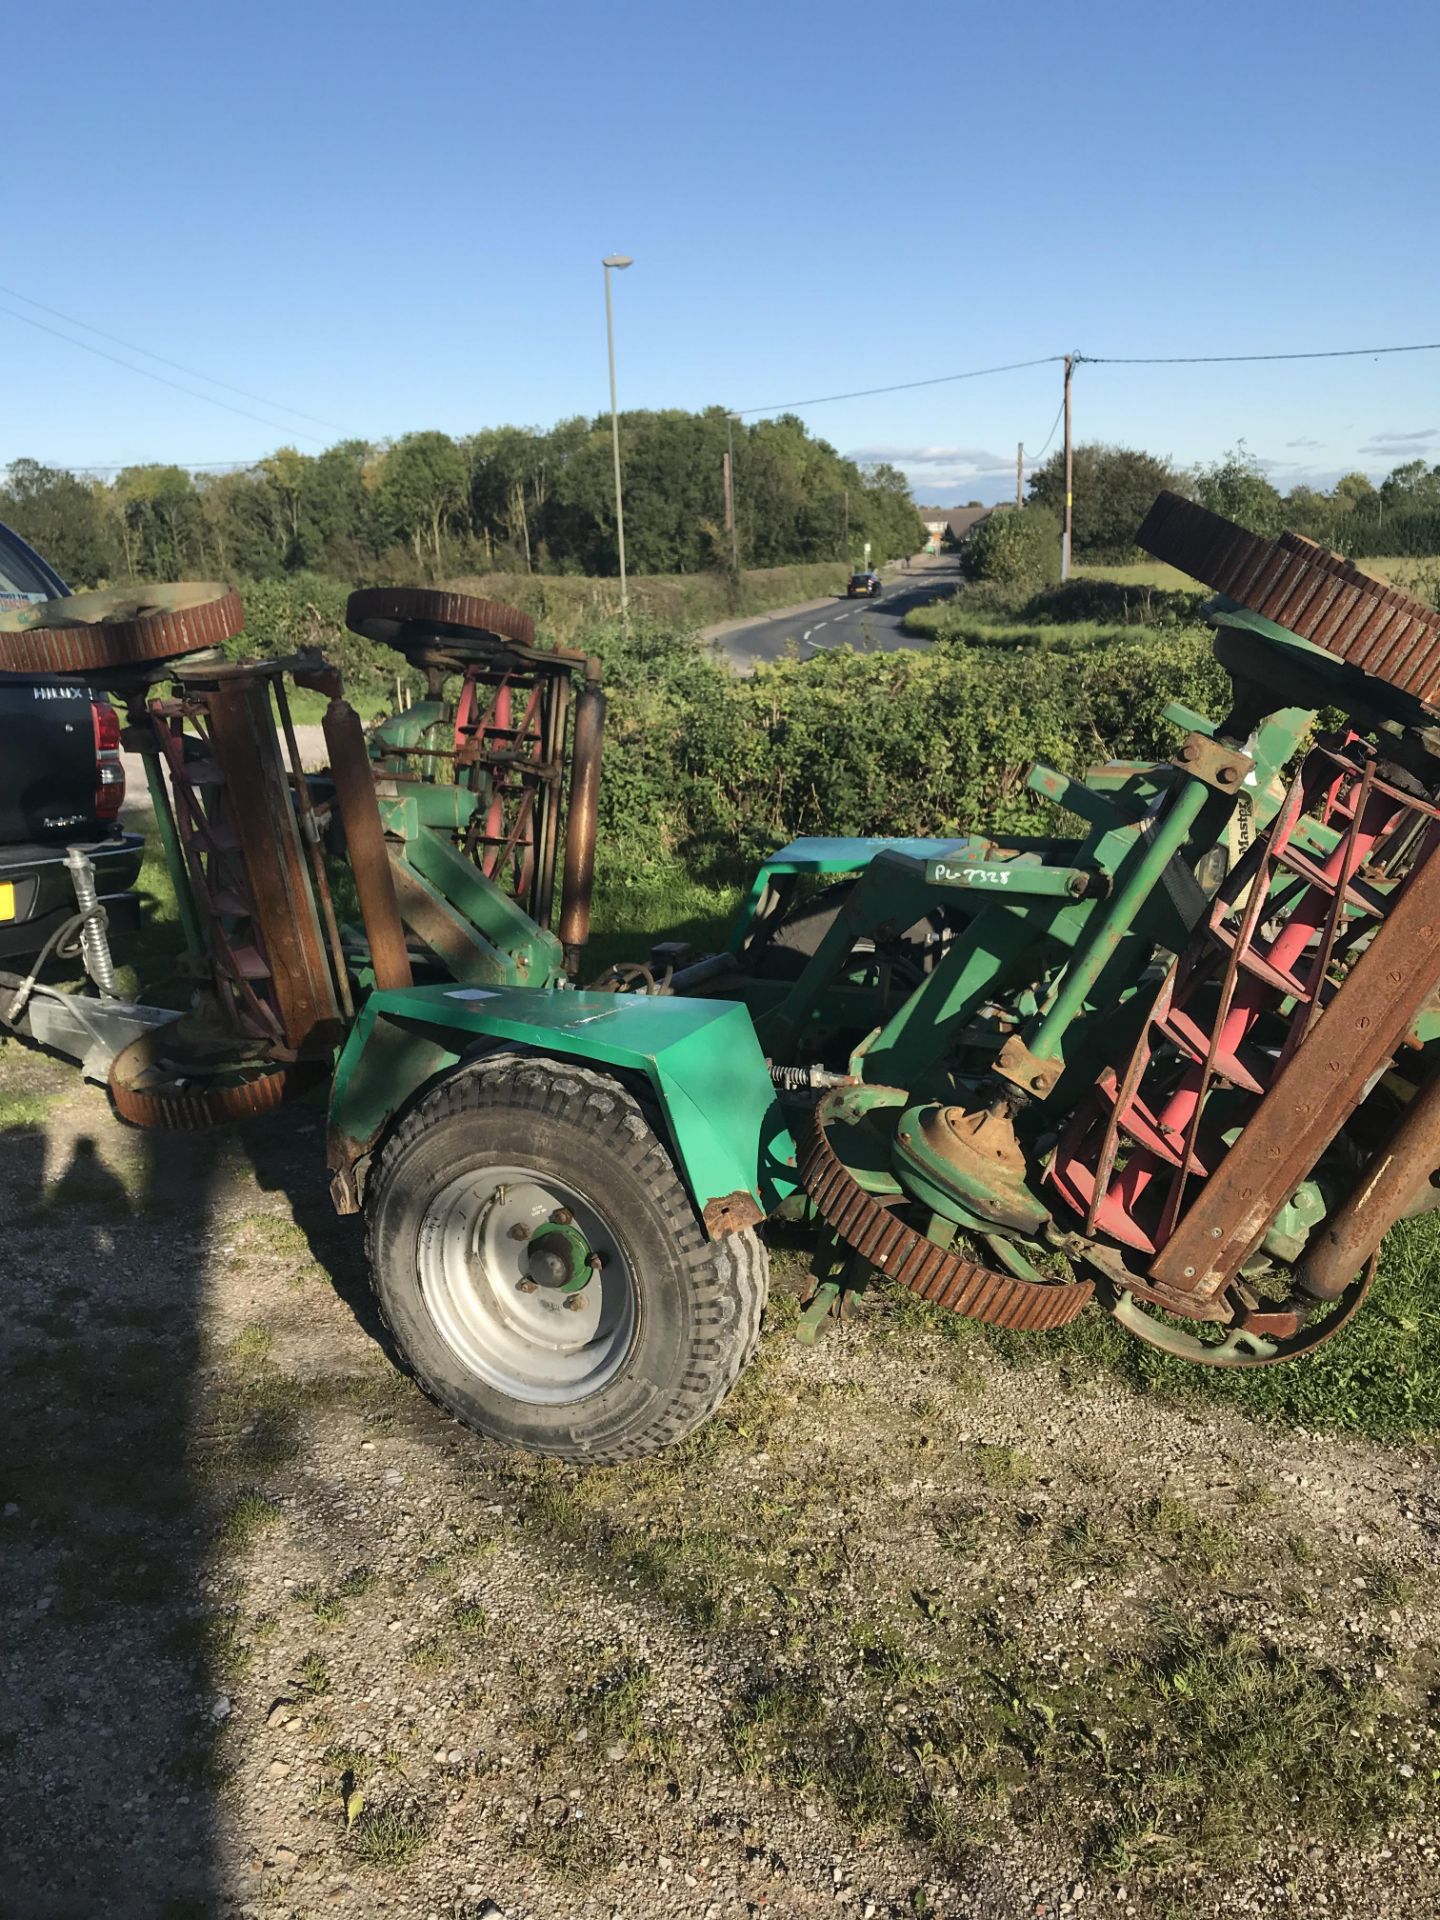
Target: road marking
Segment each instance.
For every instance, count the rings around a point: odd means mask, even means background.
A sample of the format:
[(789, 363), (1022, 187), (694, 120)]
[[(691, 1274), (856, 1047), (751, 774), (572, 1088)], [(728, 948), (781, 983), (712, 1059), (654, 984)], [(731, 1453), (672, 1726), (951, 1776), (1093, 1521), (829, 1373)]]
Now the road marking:
[(810, 639), (811, 630), (806, 630), (801, 637), (803, 642), (808, 642)]
[(844, 613), (833, 616), (837, 622), (848, 618), (849, 617), (848, 613)]
[(816, 626), (809, 631), (817, 631), (829, 622), (824, 621), (816, 622)]

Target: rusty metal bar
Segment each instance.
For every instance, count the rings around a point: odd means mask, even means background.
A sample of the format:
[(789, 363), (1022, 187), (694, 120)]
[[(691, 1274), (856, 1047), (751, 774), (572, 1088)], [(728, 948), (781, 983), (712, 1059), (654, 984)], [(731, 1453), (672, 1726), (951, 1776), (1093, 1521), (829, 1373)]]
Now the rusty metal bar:
[[(531, 911), (538, 924), (548, 929), (552, 919), (555, 885), (555, 871), (560, 819), (559, 780), (546, 782), (543, 788), (536, 836), (537, 856)], [(569, 672), (549, 679), (543, 708), (542, 755), (548, 763), (559, 765), (563, 755), (570, 694)]]
[(374, 781), (358, 714), (341, 696), (339, 675), (332, 670), (319, 675), (296, 676), (299, 683), (312, 685), (331, 696), (322, 723), (369, 949), (377, 989), (398, 990), (413, 985), (411, 965), (375, 793)]
[(309, 858), (315, 893), (322, 913), (331, 960), (334, 985), (347, 1021), (354, 1017), (354, 1008), (345, 956), (324, 859), (315, 828), (315, 809), (309, 783), (305, 775), (283, 679), (276, 677), (274, 691), (290, 763), (291, 775), (299, 809), (301, 833)]
[(573, 773), (567, 813), (560, 933), (566, 972), (577, 978), (589, 929), (593, 887), (605, 702), (598, 660), (587, 660), (586, 680), (575, 702), (572, 756)]
[(1341, 1130), (1376, 1072), (1392, 1058), (1440, 974), (1440, 840), (1434, 833), (1407, 881), (1397, 887), (1390, 912), (1342, 985), (1259, 1103), (1254, 1115), (1149, 1269), (1156, 1282), (1206, 1300), (1226, 1286), (1263, 1237), (1276, 1211)]
[(202, 689), (208, 712), (211, 748), (226, 785), (230, 822), (237, 836), (287, 1042), (296, 1049), (332, 1045), (338, 1034), (338, 1009), (306, 869), (270, 704), (268, 676), (235, 673), (221, 676)]
[(1342, 1295), (1375, 1253), (1389, 1228), (1408, 1214), (1430, 1186), (1440, 1160), (1440, 1073), (1438, 1069), (1408, 1103), (1382, 1144), (1371, 1157), (1348, 1197), (1314, 1234), (1294, 1274), (1300, 1289), (1318, 1300), (1334, 1300)]

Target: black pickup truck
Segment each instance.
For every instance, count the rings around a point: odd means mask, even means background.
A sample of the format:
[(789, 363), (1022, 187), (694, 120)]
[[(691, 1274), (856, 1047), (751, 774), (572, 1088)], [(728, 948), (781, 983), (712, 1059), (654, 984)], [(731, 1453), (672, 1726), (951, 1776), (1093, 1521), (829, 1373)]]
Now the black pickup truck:
[[(12, 970), (16, 961), (34, 959), (54, 931), (76, 912), (72, 882), (64, 864), (67, 847), (81, 846), (95, 868), (96, 888), (113, 921), (134, 923), (138, 914), (137, 880), (144, 845), (140, 836), (122, 831), (118, 819), (125, 795), (125, 773), (120, 753), (119, 716), (107, 699), (70, 680), (0, 672), (0, 969)], [(61, 577), (14, 532), (0, 524), (0, 608), (62, 596), (69, 591)]]

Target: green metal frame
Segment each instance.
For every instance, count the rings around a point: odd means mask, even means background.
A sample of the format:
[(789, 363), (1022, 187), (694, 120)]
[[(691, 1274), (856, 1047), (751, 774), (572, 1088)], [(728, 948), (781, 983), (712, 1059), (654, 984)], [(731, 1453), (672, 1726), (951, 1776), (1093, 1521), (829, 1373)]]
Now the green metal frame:
[(341, 1052), (331, 1094), (332, 1162), (369, 1153), (414, 1094), (489, 1043), (515, 1046), (533, 1053), (644, 1077), (663, 1111), (676, 1155), (697, 1208), (713, 1229), (768, 1214), (796, 1189), (795, 1147), (746, 1009), (737, 1002), (516, 988), (435, 986), (370, 994)]
[(476, 810), (477, 795), (453, 784), (417, 782), (397, 783), (397, 792), (379, 794), (379, 808), (392, 861), (403, 870), (402, 879), (424, 903), (429, 919), (443, 931), (442, 960), (446, 971), (460, 982), (482, 986), (555, 986), (564, 979), (563, 952), (558, 937), (536, 924), (517, 902), (486, 877), (454, 844)]

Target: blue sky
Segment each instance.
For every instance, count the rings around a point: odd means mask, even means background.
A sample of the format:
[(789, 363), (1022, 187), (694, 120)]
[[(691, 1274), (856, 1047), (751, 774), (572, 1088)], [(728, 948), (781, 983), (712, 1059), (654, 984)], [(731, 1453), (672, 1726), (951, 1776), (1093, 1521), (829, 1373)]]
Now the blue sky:
[[(1440, 12), (1433, 4), (1118, 3), (930, 6), (742, 0), (726, 5), (428, 0), (121, 7), (56, 0), (7, 22), (11, 87), (0, 456), (99, 466), (153, 458), (190, 464), (248, 459), (286, 441), (312, 450), (340, 436), (549, 422), (607, 405), (601, 254), (620, 249), (637, 261), (615, 286), (621, 405), (760, 407), (1072, 350), (1099, 355), (1265, 352), (1440, 340), (1440, 264), (1431, 149)], [(1080, 368), (1075, 381), (1076, 436), (1140, 444), (1183, 463), (1217, 457), (1241, 438), (1281, 484), (1440, 453), (1440, 354), (1260, 367)], [(924, 498), (996, 497), (1020, 441), (1038, 451), (1059, 405), (1058, 367), (797, 410), (842, 451), (896, 460)], [(150, 361), (138, 362), (239, 412), (155, 383), (13, 317), (76, 333), (20, 294), (266, 400), (266, 406)]]

